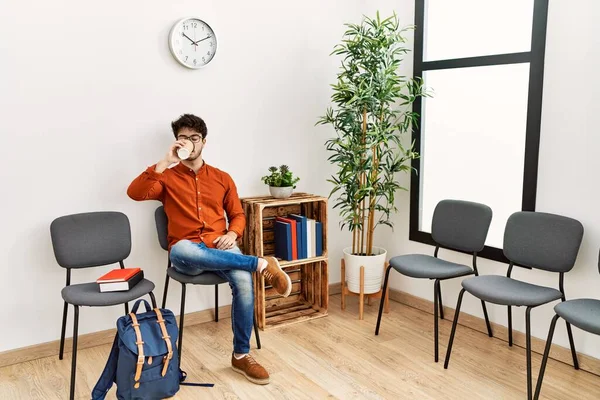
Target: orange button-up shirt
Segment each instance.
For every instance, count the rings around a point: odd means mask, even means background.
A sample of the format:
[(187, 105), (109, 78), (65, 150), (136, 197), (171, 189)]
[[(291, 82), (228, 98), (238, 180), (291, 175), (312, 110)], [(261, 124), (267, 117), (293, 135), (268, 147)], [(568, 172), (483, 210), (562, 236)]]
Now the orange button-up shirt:
[(246, 224), (246, 220), (237, 191), (236, 187), (231, 177), (225, 172), (204, 163), (197, 174), (181, 163), (160, 173), (155, 172), (155, 165), (149, 167), (130, 184), (127, 193), (133, 200), (158, 200), (163, 203), (165, 212), (168, 218), (168, 234), (169, 248), (180, 240), (186, 239), (197, 243), (203, 242), (209, 247), (215, 247), (212, 241), (231, 230), (241, 237)]

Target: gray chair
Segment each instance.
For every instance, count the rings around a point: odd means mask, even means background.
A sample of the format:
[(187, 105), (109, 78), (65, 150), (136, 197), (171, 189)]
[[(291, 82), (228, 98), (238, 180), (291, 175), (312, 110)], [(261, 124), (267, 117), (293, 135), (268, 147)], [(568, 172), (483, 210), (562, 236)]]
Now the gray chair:
[[(551, 347), (553, 335), (557, 321), (561, 316), (567, 322), (587, 332), (600, 335), (600, 300), (596, 299), (585, 299), (576, 299), (561, 302), (554, 307), (555, 315), (552, 320), (550, 327), (545, 349), (538, 377), (534, 399), (537, 400), (539, 397), (543, 381), (545, 370)], [(600, 273), (600, 253), (599, 255), (598, 268)]]
[(125, 304), (125, 313), (129, 313), (127, 302), (131, 301), (148, 294), (155, 308), (156, 303), (153, 293), (154, 285), (151, 281), (144, 279), (128, 291), (100, 293), (97, 283), (71, 284), (71, 270), (102, 266), (118, 263), (121, 268), (125, 268), (124, 261), (129, 255), (131, 250), (131, 235), (129, 221), (126, 215), (119, 212), (93, 212), (59, 217), (52, 222), (50, 228), (52, 244), (57, 263), (66, 270), (66, 285), (61, 292), (64, 302), (59, 355), (59, 359), (63, 360), (64, 345), (68, 307), (70, 303), (74, 308), (73, 347), (70, 389), (70, 399), (74, 399), (76, 369), (79, 311), (80, 306), (101, 307)]
[[(207, 271), (195, 276), (178, 273), (171, 265), (170, 257), (167, 257), (168, 261), (162, 303), (162, 308), (165, 308), (169, 284), (171, 278), (180, 283), (182, 287), (180, 311), (179, 336), (178, 341), (179, 362), (181, 362), (182, 345), (184, 325), (185, 304), (186, 294), (186, 284), (199, 285), (214, 285), (215, 289), (215, 322), (218, 322), (218, 285), (229, 282), (216, 274)], [(168, 219), (163, 206), (159, 206), (155, 211), (155, 220), (159, 242), (164, 251), (168, 251), (169, 247), (168, 234)], [(256, 318), (254, 318), (254, 329), (258, 349), (261, 349), (261, 345)]]
[[(575, 219), (553, 214), (537, 212), (516, 212), (510, 216), (505, 227), (503, 251), (509, 262), (507, 277), (494, 275), (468, 278), (462, 282), (463, 288), (459, 295), (445, 361), (444, 368), (448, 368), (448, 365), (464, 292), (467, 291), (479, 299), (496, 304), (508, 306), (509, 345), (512, 346), (512, 306), (526, 306), (526, 346), (527, 368), (527, 398), (532, 399), (530, 313), (533, 308), (557, 300), (565, 301), (564, 283), (564, 274), (572, 269), (575, 263), (582, 239), (584, 230), (582, 224)], [(511, 273), (514, 265), (530, 269), (534, 268), (551, 272), (559, 273), (559, 289), (536, 285), (511, 278)], [(567, 329), (575, 368), (579, 369), (570, 325), (567, 320)]]
[[(387, 290), (389, 275), (392, 268), (404, 275), (415, 278), (435, 280), (434, 285), (434, 360), (438, 363), (438, 308), (441, 319), (444, 319), (440, 281), (474, 274), (478, 275), (476, 260), (478, 251), (483, 250), (492, 217), (492, 209), (484, 204), (458, 200), (442, 200), (436, 206), (432, 220), (432, 237), (436, 244), (434, 256), (419, 254), (413, 254), (397, 256), (390, 259), (384, 282), (383, 293)], [(438, 258), (439, 247), (470, 253), (473, 255), (473, 267), (443, 260)], [(493, 336), (485, 304), (482, 300), (482, 305), (489, 336)], [(380, 305), (375, 334), (378, 335), (380, 326), (384, 301)]]

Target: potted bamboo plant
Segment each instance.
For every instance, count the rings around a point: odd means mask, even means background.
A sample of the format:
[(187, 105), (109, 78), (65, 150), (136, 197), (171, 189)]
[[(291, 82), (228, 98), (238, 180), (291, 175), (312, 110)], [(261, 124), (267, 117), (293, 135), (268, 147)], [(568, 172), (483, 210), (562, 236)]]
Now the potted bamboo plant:
[(378, 11), (374, 20), (366, 16), (359, 25), (348, 24), (342, 42), (334, 48), (332, 55), (341, 56), (341, 68), (333, 88), (332, 101), (334, 106), (327, 109), (325, 116), (321, 117), (317, 124), (331, 124), (337, 134), (326, 142), (326, 147), (330, 154), (328, 160), (337, 167), (337, 173), (328, 180), (334, 185), (330, 195), (338, 194), (334, 207), (340, 210), (342, 230), (346, 226), (352, 233), (352, 245), (344, 249), (344, 256), (348, 289), (358, 294), (360, 288), (359, 277), (360, 265), (365, 267), (365, 294), (375, 293), (380, 290), (387, 253), (385, 249), (375, 246), (373, 240), (375, 228), (380, 225), (393, 226), (390, 218), (392, 213), (397, 211), (395, 204), (395, 194), (397, 190), (407, 190), (396, 181), (396, 173), (412, 171), (409, 161), (419, 156), (414, 150), (414, 142), (407, 146), (402, 134), (409, 133), (416, 120), (417, 114), (412, 111), (412, 104), (417, 97), (427, 95), (421, 79), (402, 76), (399, 71), (404, 55), (410, 51), (404, 35), (410, 27), (401, 29), (396, 14), (382, 21)]

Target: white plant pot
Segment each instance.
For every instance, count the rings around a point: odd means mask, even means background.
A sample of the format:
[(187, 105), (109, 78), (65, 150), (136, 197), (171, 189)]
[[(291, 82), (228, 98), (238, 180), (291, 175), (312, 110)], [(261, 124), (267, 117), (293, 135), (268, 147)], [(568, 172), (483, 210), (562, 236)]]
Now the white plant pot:
[(269, 186), (270, 195), (276, 198), (287, 198), (291, 196), (293, 192), (293, 186), (283, 187), (277, 187)]
[(373, 256), (352, 255), (352, 247), (348, 247), (343, 250), (344, 256), (347, 286), (350, 291), (354, 293), (360, 293), (360, 267), (364, 265), (364, 294), (370, 294), (375, 293), (380, 291), (382, 287), (382, 281), (384, 273), (384, 265), (386, 260), (387, 252), (384, 248), (373, 247)]

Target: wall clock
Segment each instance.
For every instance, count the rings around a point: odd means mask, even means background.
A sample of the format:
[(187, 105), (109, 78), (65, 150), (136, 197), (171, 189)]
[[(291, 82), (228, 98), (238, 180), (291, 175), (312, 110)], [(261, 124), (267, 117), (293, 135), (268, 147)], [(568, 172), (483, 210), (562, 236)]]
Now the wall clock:
[(175, 59), (184, 66), (191, 69), (196, 69), (204, 67), (214, 58), (217, 48), (217, 39), (213, 29), (205, 22), (199, 18), (191, 17), (180, 19), (175, 23), (172, 28), (169, 35), (169, 47)]

